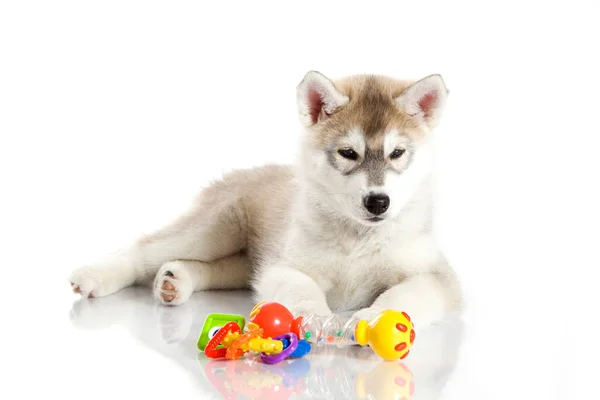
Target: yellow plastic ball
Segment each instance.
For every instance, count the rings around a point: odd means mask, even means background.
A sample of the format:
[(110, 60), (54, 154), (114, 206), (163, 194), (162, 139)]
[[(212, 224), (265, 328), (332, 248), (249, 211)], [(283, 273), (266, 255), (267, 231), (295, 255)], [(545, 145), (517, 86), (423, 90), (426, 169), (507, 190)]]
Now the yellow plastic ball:
[(355, 338), (360, 345), (364, 345), (368, 344), (376, 353), (384, 359), (389, 361), (406, 358), (414, 342), (416, 334), (410, 318), (406, 313), (393, 310), (386, 310), (375, 317), (371, 322), (361, 321), (357, 326), (355, 334)]

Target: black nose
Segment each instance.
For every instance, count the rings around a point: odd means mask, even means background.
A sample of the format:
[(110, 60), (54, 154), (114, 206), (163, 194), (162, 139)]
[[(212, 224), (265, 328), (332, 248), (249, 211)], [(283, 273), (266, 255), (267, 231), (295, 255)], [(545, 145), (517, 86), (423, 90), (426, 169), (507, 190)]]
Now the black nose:
[(367, 210), (374, 215), (378, 215), (382, 214), (387, 211), (390, 201), (389, 196), (381, 194), (377, 194), (375, 195), (370, 195), (364, 199), (364, 205)]

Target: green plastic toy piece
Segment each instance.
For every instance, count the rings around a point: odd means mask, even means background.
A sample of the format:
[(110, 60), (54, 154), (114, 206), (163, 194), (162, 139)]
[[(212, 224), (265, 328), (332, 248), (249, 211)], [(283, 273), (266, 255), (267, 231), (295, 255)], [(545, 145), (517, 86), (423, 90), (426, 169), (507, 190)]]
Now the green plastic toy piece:
[[(245, 322), (245, 317), (241, 315), (231, 314), (209, 314), (205, 319), (202, 330), (197, 342), (197, 346), (199, 350), (203, 351), (212, 337), (217, 333), (219, 329), (227, 323), (232, 321), (238, 324), (240, 328), (240, 332), (244, 332)], [(217, 348), (222, 348), (220, 344)]]

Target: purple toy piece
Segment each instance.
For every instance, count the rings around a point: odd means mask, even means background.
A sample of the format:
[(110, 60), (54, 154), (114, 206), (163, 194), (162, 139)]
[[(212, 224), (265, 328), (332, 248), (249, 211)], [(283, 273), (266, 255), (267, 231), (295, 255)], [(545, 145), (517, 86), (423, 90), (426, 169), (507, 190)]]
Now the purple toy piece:
[(297, 336), (292, 332), (286, 334), (278, 336), (273, 338), (273, 340), (281, 340), (285, 339), (289, 341), (289, 345), (281, 353), (272, 355), (266, 355), (265, 353), (261, 353), (261, 361), (267, 364), (275, 364), (280, 362), (284, 360), (292, 354), (296, 350), (298, 343)]

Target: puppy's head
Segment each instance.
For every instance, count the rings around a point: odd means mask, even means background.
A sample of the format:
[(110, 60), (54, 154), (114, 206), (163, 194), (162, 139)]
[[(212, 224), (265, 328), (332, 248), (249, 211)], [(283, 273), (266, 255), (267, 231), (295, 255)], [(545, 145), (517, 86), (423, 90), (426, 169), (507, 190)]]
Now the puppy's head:
[(365, 225), (378, 225), (397, 215), (411, 198), (431, 169), (429, 134), (436, 127), (443, 110), (448, 92), (440, 75), (432, 75), (415, 82), (404, 82), (381, 76), (367, 75), (352, 76), (335, 82), (316, 71), (310, 71), (297, 87), (297, 101), (300, 118), (306, 129), (302, 167), (312, 195), (321, 195), (330, 212), (339, 212)]

